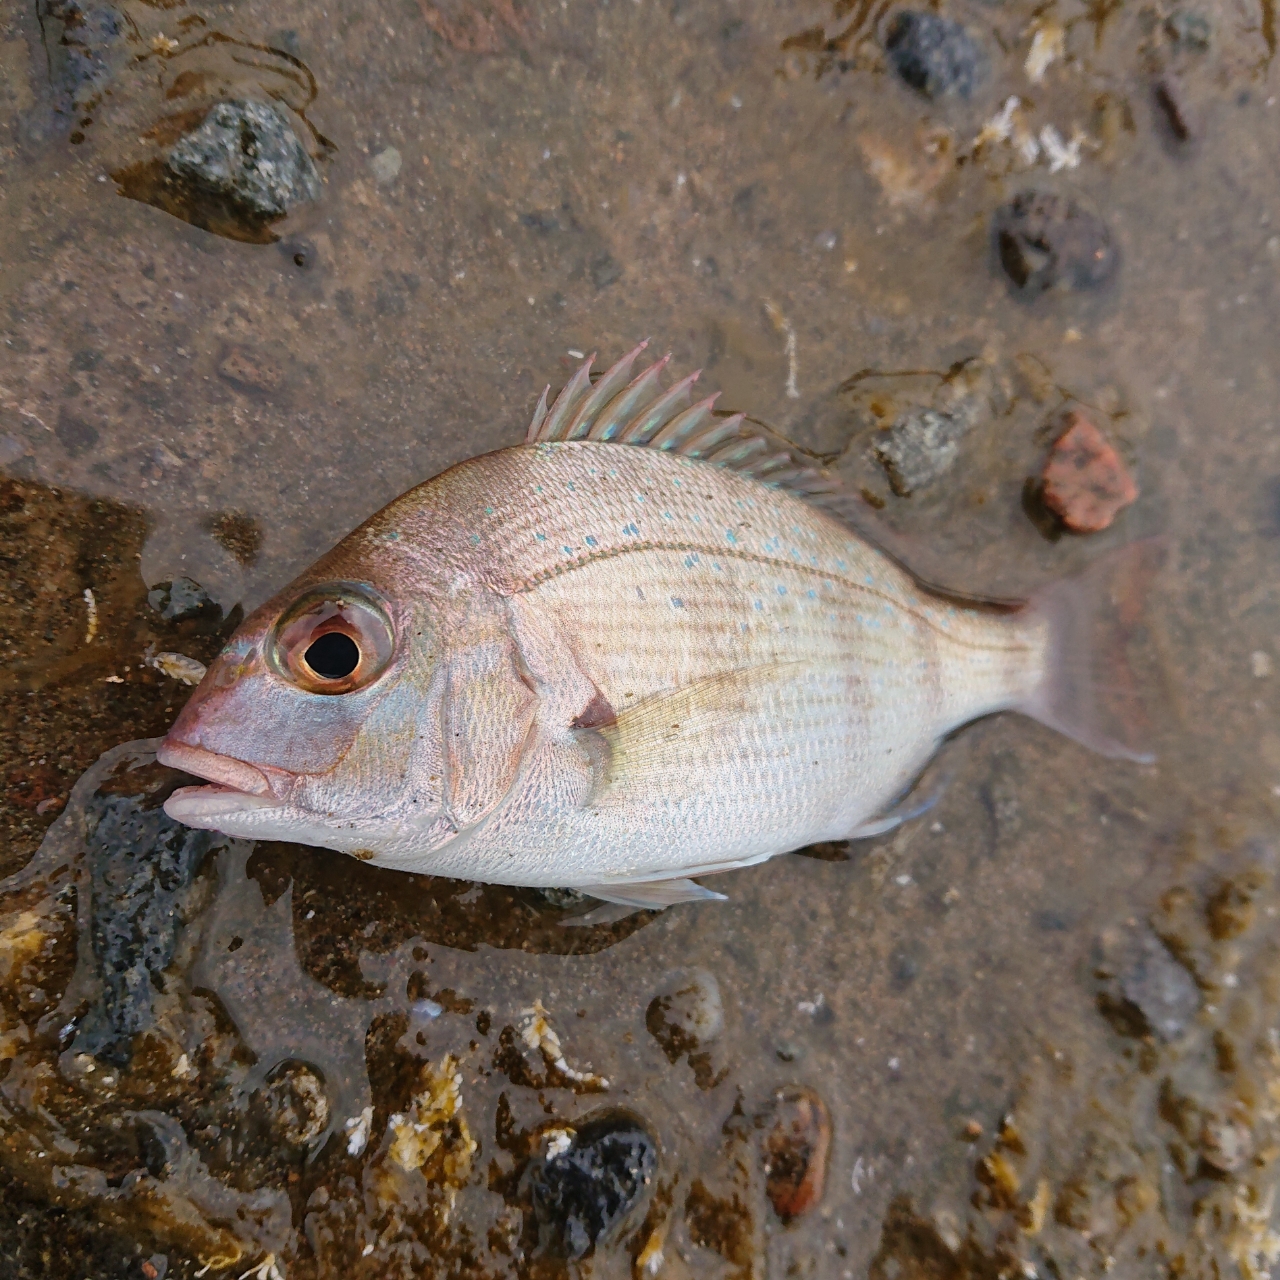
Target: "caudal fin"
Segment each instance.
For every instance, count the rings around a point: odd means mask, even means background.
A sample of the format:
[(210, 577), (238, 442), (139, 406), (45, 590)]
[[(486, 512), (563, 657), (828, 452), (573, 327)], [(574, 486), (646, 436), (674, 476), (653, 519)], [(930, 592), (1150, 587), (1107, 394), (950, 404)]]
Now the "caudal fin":
[(1044, 676), (1035, 692), (1021, 703), (1018, 709), (1106, 756), (1147, 763), (1155, 759), (1148, 746), (1150, 727), (1127, 651), (1140, 622), (1148, 586), (1164, 559), (1165, 540), (1151, 537), (1105, 554), (1080, 574), (1053, 584), (1032, 595), (1026, 611), (1042, 616), (1049, 625), (1049, 651)]

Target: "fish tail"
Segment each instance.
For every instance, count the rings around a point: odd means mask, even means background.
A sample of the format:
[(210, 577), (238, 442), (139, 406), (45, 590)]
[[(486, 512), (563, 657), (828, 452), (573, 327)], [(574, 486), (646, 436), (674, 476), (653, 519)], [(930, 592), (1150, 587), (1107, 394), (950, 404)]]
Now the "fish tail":
[(1166, 547), (1164, 538), (1148, 538), (1106, 553), (1080, 574), (1052, 584), (1031, 596), (1022, 617), (1043, 620), (1048, 630), (1046, 658), (1041, 677), (1032, 692), (1019, 701), (1017, 709), (1106, 756), (1148, 763), (1155, 759), (1146, 744), (1151, 728), (1126, 650), (1141, 622), (1148, 585), (1163, 561)]

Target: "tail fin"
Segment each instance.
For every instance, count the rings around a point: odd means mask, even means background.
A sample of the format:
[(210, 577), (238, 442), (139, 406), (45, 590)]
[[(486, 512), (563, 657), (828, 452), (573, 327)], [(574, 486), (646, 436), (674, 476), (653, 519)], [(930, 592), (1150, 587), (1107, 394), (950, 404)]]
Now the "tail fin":
[(1164, 560), (1166, 545), (1163, 538), (1148, 538), (1105, 554), (1080, 574), (1048, 586), (1032, 596), (1026, 610), (1048, 621), (1049, 649), (1044, 677), (1035, 691), (1017, 709), (1104, 755), (1149, 764), (1155, 757), (1145, 746), (1151, 730), (1126, 651), (1140, 622), (1147, 588)]

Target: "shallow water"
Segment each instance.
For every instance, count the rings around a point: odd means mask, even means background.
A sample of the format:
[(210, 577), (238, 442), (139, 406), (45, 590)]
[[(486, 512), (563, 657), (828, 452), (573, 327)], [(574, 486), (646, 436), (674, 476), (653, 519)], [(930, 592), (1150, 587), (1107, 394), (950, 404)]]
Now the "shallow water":
[[(889, 70), (881, 47), (888, 5), (715, 3), (185, 4), (119, 0), (112, 24), (67, 29), (51, 3), (0, 8), (0, 519), (4, 524), (1, 871), (19, 872), (0, 901), (0, 1275), (236, 1275), (265, 1263), (293, 1276), (899, 1277), (1266, 1275), (1280, 1252), (1272, 1208), (1280, 1148), (1278, 577), (1280, 537), (1280, 112), (1273, 0), (1165, 8), (1132, 4), (949, 3), (986, 53), (972, 99), (925, 99)], [(163, 733), (189, 690), (144, 663), (158, 649), (209, 661), (233, 623), (379, 505), (454, 461), (519, 441), (537, 395), (593, 350), (610, 359), (650, 334), (656, 348), (871, 491), (927, 576), (962, 590), (1015, 594), (1141, 535), (1168, 535), (1140, 641), (1157, 765), (1114, 764), (1013, 716), (972, 725), (943, 748), (938, 807), (893, 835), (720, 877), (730, 901), (593, 924), (533, 894), (400, 876), (294, 846), (218, 845), (174, 892), (178, 924), (126, 1054), (75, 1045), (106, 1008), (92, 924), (104, 851), (88, 835), (105, 784), (138, 805), (173, 781), (151, 771), (110, 782), (116, 756), (70, 788), (105, 750)], [(324, 179), (323, 196), (275, 224), (195, 226), (140, 200), (157, 146), (213, 100), (281, 101)], [(530, 1188), (556, 1130), (604, 1113), (646, 1129), (657, 1153), (648, 1187), (584, 1262), (555, 1258)], [(1103, 286), (1020, 296), (1004, 275), (991, 238), (996, 209), (1028, 187), (1075, 197), (1111, 229), (1120, 266)], [(1045, 539), (1023, 502), (1064, 407), (1083, 405), (1128, 461), (1142, 495), (1104, 535)], [(812, 1088), (830, 1111), (831, 1148), (821, 1203), (784, 1224), (767, 1200), (765, 1157), (778, 1089)], [(907, 498), (895, 495), (870, 445), (903, 408), (941, 403), (960, 381), (978, 409), (951, 471)], [(723, 1028), (696, 1044), (664, 1027), (660, 998), (709, 973), (723, 1003)], [(1077, 168), (1019, 154), (1020, 136), (974, 141), (1014, 93), (1024, 134), (1082, 135)], [(192, 577), (228, 611), (168, 622), (146, 600), (150, 585)], [(1036, 22), (1062, 50), (1035, 84), (1025, 66)], [(1155, 85), (1172, 72), (1192, 137), (1181, 140)], [(407, 1114), (440, 1144), (420, 1161), (396, 1141)], [(1196, 13), (1208, 21), (1208, 48), (1170, 35)], [(558, 1034), (563, 1066), (537, 1041), (535, 1004)], [(347, 1145), (367, 1106), (367, 1145)]]

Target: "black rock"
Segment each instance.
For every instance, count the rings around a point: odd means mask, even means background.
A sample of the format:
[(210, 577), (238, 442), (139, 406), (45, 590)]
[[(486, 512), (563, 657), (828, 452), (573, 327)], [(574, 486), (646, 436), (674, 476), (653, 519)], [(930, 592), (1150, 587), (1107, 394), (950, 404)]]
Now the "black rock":
[(985, 60), (979, 47), (962, 25), (928, 11), (901, 10), (892, 19), (885, 38), (885, 47), (894, 68), (906, 83), (931, 98), (952, 95), (968, 98), (984, 74)]
[(276, 107), (253, 101), (228, 101), (215, 105), (198, 128), (181, 139), (168, 154), (167, 167), (174, 174), (262, 218), (282, 217), (293, 205), (320, 197), (321, 182), (315, 166), (287, 119)]
[(580, 1259), (592, 1252), (599, 1240), (635, 1206), (643, 1195), (656, 1167), (656, 1145), (650, 1135), (630, 1116), (605, 1115), (579, 1125), (568, 1148), (550, 1156), (533, 1168), (530, 1176), (533, 1210), (539, 1229), (541, 1251), (563, 1258)]
[(187, 577), (181, 577), (171, 582), (161, 582), (148, 591), (148, 604), (166, 620), (175, 621), (207, 614), (221, 615), (221, 609), (208, 595), (200, 585)]
[(133, 1036), (152, 1024), (153, 999), (163, 973), (173, 959), (179, 929), (193, 882), (209, 850), (226, 844), (225, 836), (188, 828), (167, 817), (154, 796), (98, 795), (91, 800), (85, 812), (89, 831), (86, 850), (91, 882), (90, 941), (102, 982), (101, 1000), (82, 1021), (72, 1047), (122, 1067), (130, 1062)]
[(1120, 258), (1110, 232), (1100, 218), (1081, 207), (1076, 201), (1056, 194), (1031, 190), (1020, 193), (995, 213), (994, 224), (996, 246), (1002, 266), (1013, 284), (1024, 293), (1032, 296), (1054, 287), (1082, 289), (1102, 285), (1114, 275)]

